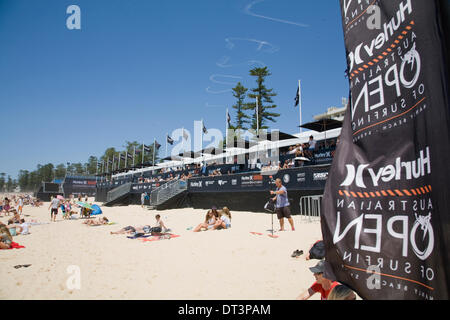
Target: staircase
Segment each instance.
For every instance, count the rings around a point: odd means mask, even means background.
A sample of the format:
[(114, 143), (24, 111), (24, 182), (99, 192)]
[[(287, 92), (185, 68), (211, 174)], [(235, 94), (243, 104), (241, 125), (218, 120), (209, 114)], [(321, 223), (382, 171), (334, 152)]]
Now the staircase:
[(150, 197), (150, 208), (156, 208), (161, 205), (174, 198), (187, 190), (187, 182), (180, 180), (175, 180), (167, 183), (153, 190), (152, 191)]
[(131, 191), (132, 184), (131, 182), (129, 183), (123, 184), (107, 192), (107, 200), (104, 204), (104, 206), (112, 206), (122, 200), (126, 197), (128, 196)]

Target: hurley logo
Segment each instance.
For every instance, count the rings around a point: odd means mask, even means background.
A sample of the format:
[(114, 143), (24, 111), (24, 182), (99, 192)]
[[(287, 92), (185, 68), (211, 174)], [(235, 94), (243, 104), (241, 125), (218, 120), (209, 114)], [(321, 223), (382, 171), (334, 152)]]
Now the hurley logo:
[[(431, 164), (430, 160), (429, 147), (425, 148), (426, 155), (422, 149), (420, 152), (420, 157), (416, 160), (406, 162), (402, 162), (400, 157), (396, 158), (395, 165), (389, 165), (379, 168), (377, 172), (372, 168), (367, 169), (371, 179), (372, 185), (376, 187), (378, 186), (380, 181), (388, 183), (394, 179), (398, 181), (402, 179), (402, 175), (405, 180), (417, 179), (431, 173)], [(367, 188), (363, 178), (365, 171), (369, 166), (368, 164), (361, 164), (356, 169), (354, 165), (346, 164), (347, 172), (347, 176), (340, 186), (351, 186), (354, 182), (356, 186), (360, 188)]]

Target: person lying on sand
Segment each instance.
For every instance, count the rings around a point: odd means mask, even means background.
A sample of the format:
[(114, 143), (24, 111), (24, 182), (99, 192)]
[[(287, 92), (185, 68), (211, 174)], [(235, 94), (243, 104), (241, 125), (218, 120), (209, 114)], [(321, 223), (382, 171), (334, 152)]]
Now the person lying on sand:
[(105, 217), (101, 217), (103, 218), (98, 218), (98, 220), (92, 219), (90, 219), (82, 222), (84, 223), (82, 224), (86, 224), (92, 226), (96, 226), (108, 224), (109, 220)]
[(211, 230), (223, 229), (227, 229), (231, 228), (231, 215), (230, 211), (227, 207), (223, 207), (223, 209), (219, 212), (220, 216), (220, 219), (218, 219)]
[(137, 227), (129, 226), (123, 228), (119, 230), (114, 232), (109, 232), (112, 234), (140, 234), (138, 233), (147, 234), (158, 235), (166, 232), (170, 230), (166, 227), (159, 214), (155, 216), (157, 224), (155, 227), (151, 227), (150, 225), (146, 225)]
[(199, 232), (203, 229), (207, 229), (206, 230), (213, 228), (217, 220), (216, 217), (214, 210), (212, 210), (216, 207), (213, 207), (213, 209), (208, 211), (205, 218), (205, 222), (204, 223), (200, 223), (196, 228), (194, 228), (193, 232)]

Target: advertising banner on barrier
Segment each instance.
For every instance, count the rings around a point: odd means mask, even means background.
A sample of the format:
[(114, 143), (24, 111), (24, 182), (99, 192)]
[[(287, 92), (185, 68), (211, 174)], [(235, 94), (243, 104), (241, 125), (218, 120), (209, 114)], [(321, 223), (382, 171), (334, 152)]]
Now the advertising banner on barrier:
[(350, 88), (350, 103), (346, 113), (340, 140), (329, 175), (322, 204), (322, 231), (326, 248), (325, 278), (339, 281), (354, 289), (363, 299), (449, 299), (449, 252), (450, 172), (448, 162), (450, 152), (448, 78), (438, 1), (430, 0), (394, 0), (362, 1), (341, 0), (344, 33), (347, 57)]
[(262, 174), (258, 172), (253, 172), (231, 175), (215, 176), (200, 178), (193, 178), (188, 180), (188, 189), (190, 193), (207, 192), (242, 192), (265, 191), (269, 190), (274, 187), (274, 180), (280, 178), (285, 186), (290, 190), (323, 190), (330, 166), (324, 166), (306, 167), (281, 170), (275, 172), (271, 175), (267, 174)]

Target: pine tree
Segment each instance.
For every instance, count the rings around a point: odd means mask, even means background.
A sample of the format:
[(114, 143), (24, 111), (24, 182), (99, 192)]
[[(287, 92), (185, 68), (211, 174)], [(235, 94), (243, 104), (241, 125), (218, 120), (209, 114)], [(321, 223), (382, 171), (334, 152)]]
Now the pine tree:
[(233, 129), (241, 129), (246, 130), (246, 129), (245, 125), (251, 122), (247, 119), (251, 118), (243, 112), (243, 111), (245, 107), (244, 99), (245, 99), (248, 88), (246, 88), (239, 82), (238, 82), (235, 88), (231, 89), (233, 90), (233, 96), (237, 99), (236, 104), (231, 107), (236, 110), (236, 112), (235, 125), (230, 128)]
[[(265, 78), (271, 75), (267, 67), (262, 68), (255, 68), (250, 71), (250, 75), (256, 77), (257, 87), (251, 90), (253, 92), (248, 94), (248, 97), (254, 102), (247, 103), (244, 109), (253, 111), (252, 120), (252, 129), (257, 129), (257, 122), (259, 125), (259, 129), (268, 129), (268, 126), (266, 125), (267, 121), (276, 122), (275, 118), (281, 115), (278, 113), (270, 112), (267, 110), (273, 109), (277, 107), (273, 102), (272, 97), (276, 96), (277, 94), (273, 92), (273, 89), (267, 89), (264, 84)], [(258, 119), (256, 119), (256, 98), (258, 98)]]

